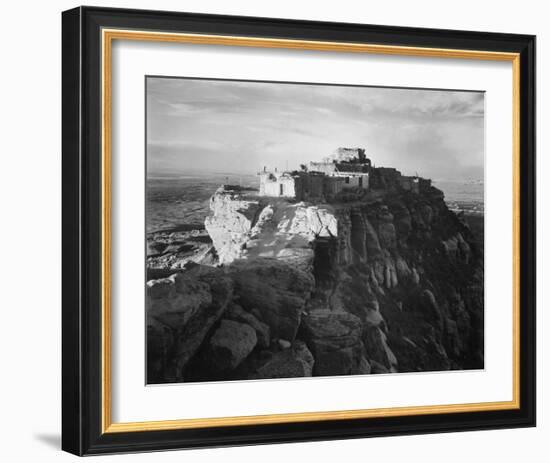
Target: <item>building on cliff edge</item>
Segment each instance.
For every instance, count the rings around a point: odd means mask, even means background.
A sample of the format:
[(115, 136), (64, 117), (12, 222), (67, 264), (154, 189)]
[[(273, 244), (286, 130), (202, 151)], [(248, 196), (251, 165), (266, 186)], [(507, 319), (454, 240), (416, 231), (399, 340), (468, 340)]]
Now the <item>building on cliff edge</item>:
[(260, 196), (279, 197), (300, 200), (314, 200), (331, 199), (347, 189), (359, 188), (365, 190), (372, 189), (387, 189), (396, 188), (417, 193), (431, 187), (431, 180), (421, 178), (417, 176), (404, 176), (396, 168), (373, 167), (370, 159), (366, 157), (364, 148), (338, 148), (332, 155), (320, 162), (311, 162), (307, 165), (302, 165), (300, 171), (268, 171), (266, 167), (259, 173), (260, 179)]

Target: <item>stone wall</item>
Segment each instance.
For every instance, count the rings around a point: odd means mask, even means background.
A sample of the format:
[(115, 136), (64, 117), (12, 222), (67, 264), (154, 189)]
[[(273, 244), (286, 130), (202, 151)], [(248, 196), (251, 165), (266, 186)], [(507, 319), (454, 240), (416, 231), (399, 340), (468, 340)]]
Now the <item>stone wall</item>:
[(323, 189), (327, 199), (335, 196), (342, 191), (346, 180), (342, 177), (332, 176), (327, 176), (323, 178), (324, 182)]
[(316, 172), (295, 172), (293, 173), (264, 173), (260, 174), (260, 196), (293, 198), (299, 201), (316, 201), (334, 197), (344, 189), (349, 188), (358, 188), (369, 189), (369, 173), (351, 173), (347, 175), (343, 173), (336, 175), (326, 175)]
[(365, 189), (369, 188), (369, 173), (359, 174), (354, 174), (346, 175), (346, 173), (340, 173), (339, 177), (344, 179), (344, 182), (342, 186), (343, 189), (348, 188), (357, 188), (357, 187)]
[(336, 168), (335, 169), (335, 164), (332, 162), (310, 162), (308, 166), (309, 171), (313, 172), (317, 172), (324, 173), (328, 175), (329, 175), (335, 172)]

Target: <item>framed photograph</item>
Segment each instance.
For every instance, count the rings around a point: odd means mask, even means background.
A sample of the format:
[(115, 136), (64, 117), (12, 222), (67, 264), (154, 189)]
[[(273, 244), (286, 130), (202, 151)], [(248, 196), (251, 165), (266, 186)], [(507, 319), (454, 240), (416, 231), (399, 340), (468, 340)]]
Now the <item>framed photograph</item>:
[(521, 35), (82, 7), (63, 12), (63, 385), (62, 448), (77, 455), (271, 443), (535, 426), (535, 36)]

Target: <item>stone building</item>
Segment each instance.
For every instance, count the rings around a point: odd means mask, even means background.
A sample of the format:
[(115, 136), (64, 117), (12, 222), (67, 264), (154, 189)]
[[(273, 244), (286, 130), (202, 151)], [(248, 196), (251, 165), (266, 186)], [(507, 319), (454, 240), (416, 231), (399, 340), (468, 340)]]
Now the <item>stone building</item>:
[(397, 169), (384, 167), (375, 168), (365, 154), (365, 150), (361, 148), (338, 148), (332, 156), (320, 162), (311, 161), (299, 171), (287, 172), (269, 171), (265, 168), (260, 174), (260, 195), (264, 196), (290, 198), (300, 201), (307, 200), (330, 200), (346, 189), (359, 188), (366, 190), (371, 189), (399, 189), (416, 193), (428, 190), (431, 186), (431, 180), (421, 178), (417, 176), (404, 176)]
[(363, 188), (368, 189), (369, 185), (369, 179), (370, 165), (358, 165), (350, 163), (322, 162), (310, 162), (308, 166), (308, 173), (318, 173), (323, 174), (328, 177), (340, 178), (343, 179), (342, 184), (342, 188), (360, 187)]
[(287, 172), (272, 172), (264, 171), (260, 173), (260, 195), (264, 196), (290, 198), (300, 201), (305, 200), (322, 200), (335, 195), (341, 191), (345, 183), (345, 179), (336, 177), (328, 177), (322, 173), (301, 171)]
[(369, 176), (372, 168), (370, 159), (366, 158), (365, 150), (360, 148), (338, 148), (332, 156), (332, 157), (322, 162), (310, 162), (307, 168), (308, 172), (315, 173), (321, 173), (326, 176), (334, 179), (326, 182), (329, 189), (340, 191), (347, 188), (357, 187), (367, 189), (369, 188)]
[(296, 197), (295, 178), (293, 174), (289, 172), (267, 172), (264, 167), (264, 171), (260, 173), (260, 195), (265, 196), (294, 198)]

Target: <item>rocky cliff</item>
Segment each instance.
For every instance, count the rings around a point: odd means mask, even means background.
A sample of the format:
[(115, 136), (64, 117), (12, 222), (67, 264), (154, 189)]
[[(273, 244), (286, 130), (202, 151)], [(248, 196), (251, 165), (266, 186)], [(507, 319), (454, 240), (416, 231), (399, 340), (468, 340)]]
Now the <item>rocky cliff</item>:
[(211, 215), (206, 219), (205, 226), (215, 249), (216, 265), (204, 265), (190, 262), (182, 270), (148, 282), (148, 382), (192, 381), (357, 374), (483, 368), (483, 250), (468, 226), (445, 205), (442, 192), (433, 187), (420, 194), (396, 190), (374, 192), (332, 204), (306, 204), (248, 195), (237, 188), (220, 188), (210, 200)]

